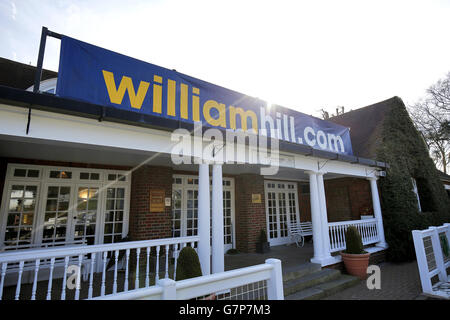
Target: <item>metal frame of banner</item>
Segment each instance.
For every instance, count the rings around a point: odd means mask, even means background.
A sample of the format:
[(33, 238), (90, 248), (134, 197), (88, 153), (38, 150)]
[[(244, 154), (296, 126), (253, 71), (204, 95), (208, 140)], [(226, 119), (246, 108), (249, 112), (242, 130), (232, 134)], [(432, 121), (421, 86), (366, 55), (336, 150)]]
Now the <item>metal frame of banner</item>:
[[(43, 62), (44, 58), (45, 48), (47, 36), (53, 37), (61, 40), (62, 35), (49, 30), (48, 28), (43, 26), (42, 29), (39, 50), (37, 64), (34, 83), (33, 89), (33, 93), (39, 93), (41, 79), (42, 77)], [(28, 136), (30, 124), (31, 118), (31, 104), (28, 111), (28, 118), (26, 130), (26, 133)]]
[(48, 29), (47, 27), (42, 27), (42, 31), (41, 36), (39, 51), (37, 63), (35, 78), (33, 90), (34, 93), (38, 93), (39, 91), (42, 74), (43, 63), (47, 36), (53, 37), (61, 40), (62, 36), (62, 35), (49, 30)]

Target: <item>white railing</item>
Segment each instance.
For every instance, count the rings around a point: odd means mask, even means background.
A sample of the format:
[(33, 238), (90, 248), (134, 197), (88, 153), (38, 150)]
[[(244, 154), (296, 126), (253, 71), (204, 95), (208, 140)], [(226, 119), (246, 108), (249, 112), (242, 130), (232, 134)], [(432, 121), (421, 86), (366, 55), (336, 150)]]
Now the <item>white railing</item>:
[[(450, 255), (449, 251), (450, 235), (450, 223), (439, 227), (431, 227), (425, 230), (416, 230), (412, 231), (415, 250), (422, 288), (424, 294), (442, 298), (450, 299), (450, 279), (447, 271), (450, 267)], [(432, 279), (436, 277), (436, 281), (433, 283)]]
[(148, 288), (139, 289), (121, 293), (94, 298), (100, 300), (178, 300), (198, 298), (202, 299), (251, 300), (283, 300), (284, 298), (281, 261), (277, 259), (267, 259), (264, 264), (203, 276), (195, 278), (178, 281), (167, 279), (159, 280), (156, 285)]
[[(1, 274), (0, 287), (0, 299), (29, 299), (33, 300), (41, 298), (46, 299), (59, 299), (63, 300), (71, 298), (75, 299), (86, 298), (90, 299), (96, 296), (105, 296), (108, 290), (113, 294), (152, 285), (162, 278), (176, 278), (176, 267), (179, 251), (186, 246), (196, 247), (199, 239), (197, 235), (193, 237), (169, 238), (153, 240), (122, 242), (118, 243), (84, 246), (58, 247), (46, 249), (36, 249), (11, 251), (0, 254), (0, 270)], [(71, 272), (77, 277), (71, 277), (76, 286), (69, 286)], [(113, 266), (113, 272), (107, 270)], [(80, 281), (82, 272), (84, 281)], [(27, 280), (33, 284), (26, 284)], [(7, 290), (9, 297), (5, 295)]]
[(344, 250), (346, 249), (345, 235), (346, 231), (349, 226), (355, 226), (358, 230), (361, 235), (362, 239), (363, 245), (367, 245), (379, 242), (380, 241), (378, 232), (378, 228), (377, 219), (368, 219), (338, 222), (329, 223), (328, 225), (330, 242), (330, 251), (333, 252)]

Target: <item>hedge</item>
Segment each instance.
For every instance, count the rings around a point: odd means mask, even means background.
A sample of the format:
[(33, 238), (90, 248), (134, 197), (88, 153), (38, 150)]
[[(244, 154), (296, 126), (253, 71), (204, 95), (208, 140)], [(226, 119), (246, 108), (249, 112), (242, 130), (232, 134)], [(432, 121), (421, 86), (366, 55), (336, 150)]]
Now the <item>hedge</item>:
[[(432, 160), (429, 155), (428, 150), (422, 138), (414, 126), (401, 99), (397, 97), (397, 101), (392, 106), (385, 119), (381, 136), (381, 142), (377, 150), (377, 160), (388, 163), (391, 167), (386, 170), (386, 177), (380, 178), (379, 183), (386, 241), (389, 245), (387, 256), (388, 260), (398, 262), (415, 260), (415, 254), (411, 231), (417, 229), (425, 229), (432, 225), (440, 225), (445, 222), (450, 222), (450, 202)], [(413, 192), (412, 177), (416, 180), (418, 187), (421, 207), (423, 212), (419, 212), (415, 193)]]

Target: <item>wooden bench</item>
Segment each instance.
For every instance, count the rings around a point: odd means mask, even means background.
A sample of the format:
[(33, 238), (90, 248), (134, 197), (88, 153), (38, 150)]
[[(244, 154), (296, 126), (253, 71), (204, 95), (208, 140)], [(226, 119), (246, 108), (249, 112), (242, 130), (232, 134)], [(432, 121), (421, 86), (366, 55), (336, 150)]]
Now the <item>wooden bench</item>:
[[(15, 251), (20, 251), (24, 253), (24, 258), (28, 255), (31, 256), (34, 250), (48, 249), (58, 247), (63, 247), (86, 246), (87, 244), (85, 239), (79, 240), (62, 242), (20, 245), (8, 247), (7, 245), (0, 248), (0, 253)], [(83, 277), (83, 281), (87, 279), (90, 269), (90, 258), (84, 255), (82, 262), (82, 268), (81, 273)], [(31, 258), (25, 258), (22, 272), (34, 271), (36, 266), (36, 260)], [(18, 262), (13, 264), (8, 264), (6, 274), (10, 274), (19, 273), (20, 270)], [(44, 259), (39, 261), (39, 271), (43, 269), (49, 269), (51, 265), (51, 259)], [(54, 263), (54, 268), (66, 266), (63, 258), (57, 258)], [(69, 257), (69, 265), (78, 265), (78, 257)], [(23, 283), (28, 282), (24, 279)]]
[(450, 224), (444, 224), (443, 226), (437, 227), (431, 227), (425, 230), (416, 230), (412, 231), (415, 250), (419, 272), (423, 293), (428, 296), (450, 299), (450, 280), (449, 273), (446, 271), (450, 269), (450, 251), (449, 247), (450, 239)]
[(302, 245), (301, 245), (303, 248), (304, 244), (304, 237), (307, 236), (311, 236), (312, 234), (312, 223), (310, 222), (295, 222), (293, 223), (289, 223), (288, 226), (288, 231), (290, 236), (292, 240), (296, 242), (297, 247), (299, 247), (299, 241), (301, 238)]

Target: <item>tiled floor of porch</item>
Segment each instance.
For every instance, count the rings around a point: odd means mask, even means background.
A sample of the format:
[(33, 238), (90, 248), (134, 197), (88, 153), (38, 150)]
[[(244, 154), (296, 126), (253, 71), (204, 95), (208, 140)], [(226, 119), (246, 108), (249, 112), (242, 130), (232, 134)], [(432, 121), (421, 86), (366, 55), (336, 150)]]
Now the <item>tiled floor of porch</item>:
[(270, 248), (270, 252), (262, 254), (258, 253), (240, 253), (231, 255), (229, 254), (225, 255), (225, 269), (226, 271), (239, 268), (260, 264), (264, 263), (266, 259), (272, 258), (281, 259), (283, 272), (302, 264), (310, 262), (310, 260), (313, 256), (314, 253), (312, 241), (304, 243), (306, 244), (302, 247), (297, 247), (295, 244), (274, 246)]

